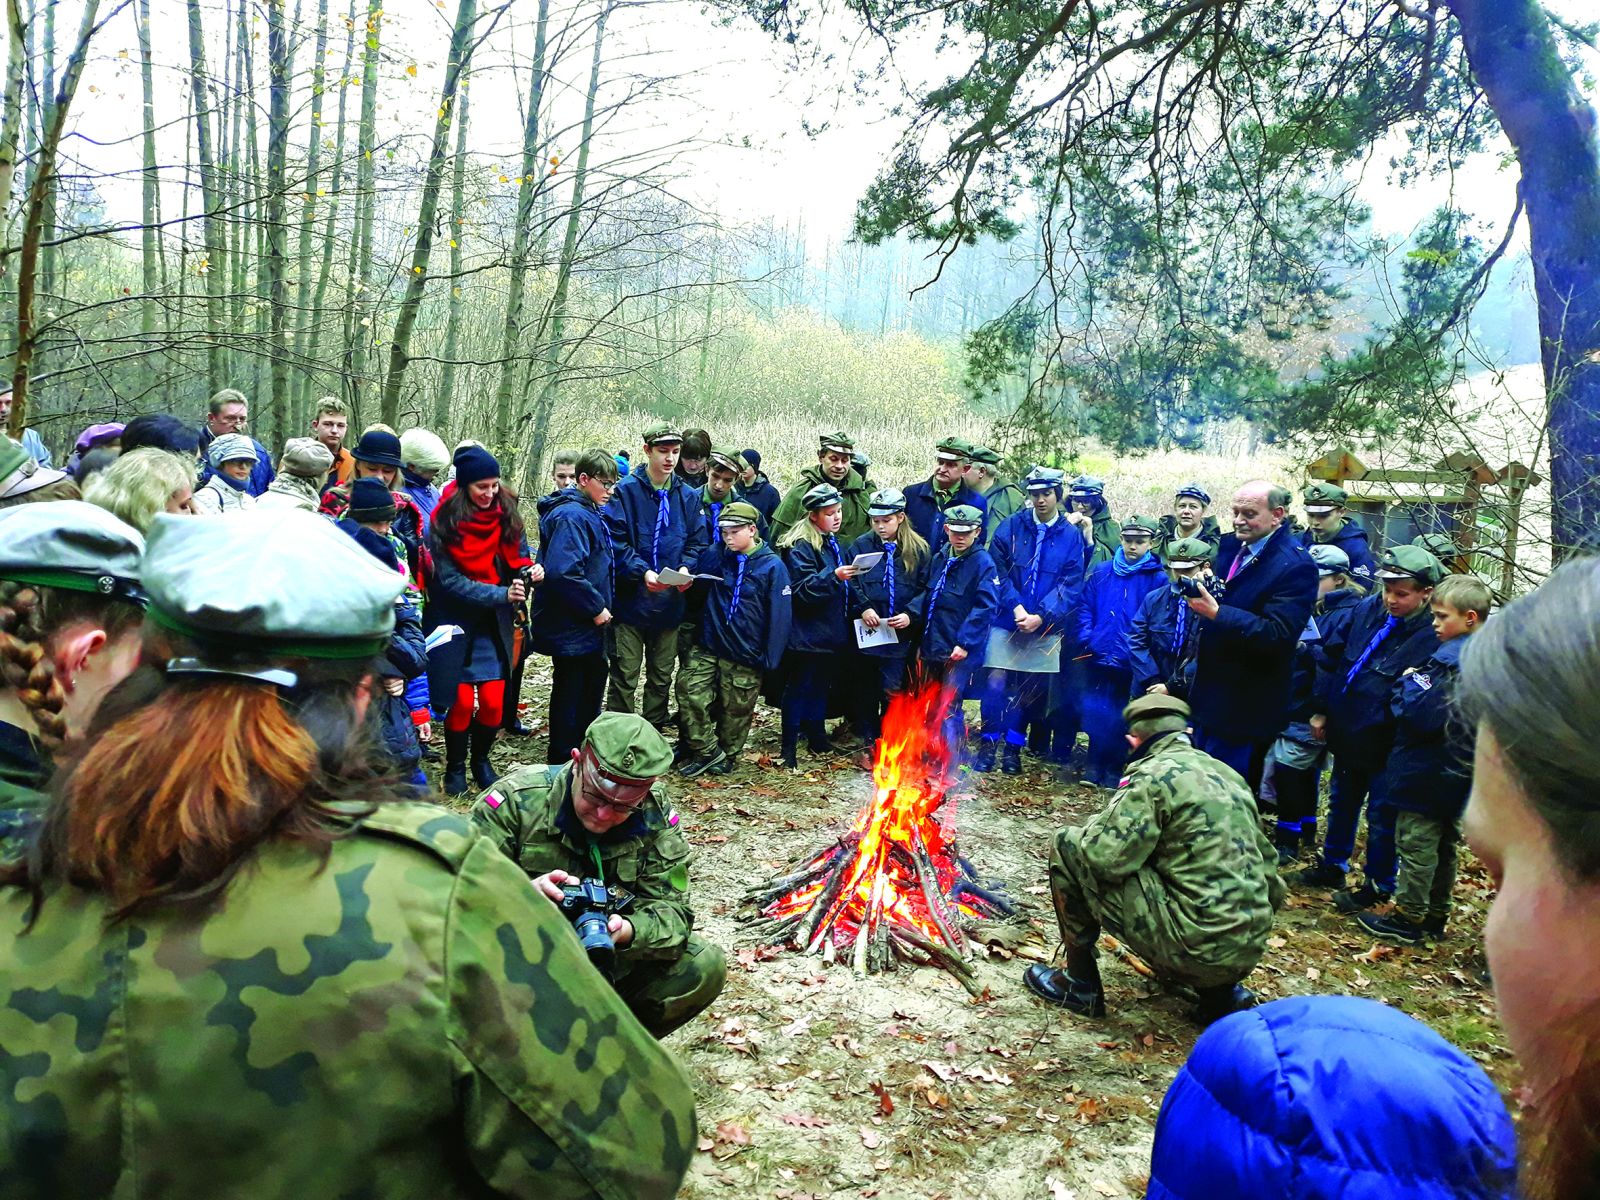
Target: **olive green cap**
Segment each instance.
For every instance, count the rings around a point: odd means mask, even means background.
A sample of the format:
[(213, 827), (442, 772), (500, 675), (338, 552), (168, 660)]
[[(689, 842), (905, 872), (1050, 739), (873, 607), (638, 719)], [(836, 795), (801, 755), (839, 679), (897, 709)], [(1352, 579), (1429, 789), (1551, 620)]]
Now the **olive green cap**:
[(645, 432), (643, 436), (643, 442), (645, 446), (651, 446), (668, 443), (681, 443), (683, 439), (681, 433), (669, 425), (662, 424), (653, 427)]
[(1001, 463), (1001, 455), (996, 451), (988, 447), (980, 446), (972, 446), (969, 457), (971, 462), (997, 468)]
[(984, 518), (982, 512), (974, 506), (962, 504), (951, 507), (943, 511), (943, 524), (948, 529), (952, 528), (960, 530), (975, 530), (982, 527)]
[(718, 518), (718, 527), (727, 527), (749, 525), (759, 525), (759, 514), (753, 505), (743, 501), (736, 501), (723, 507)]
[[(1187, 724), (1190, 714), (1190, 708), (1184, 700), (1167, 694), (1149, 693), (1134, 699), (1123, 709), (1123, 719), (1130, 732), (1147, 734), (1162, 731), (1161, 726), (1169, 730), (1181, 729)], [(1156, 723), (1157, 729), (1148, 728)]]
[(144, 551), (144, 539), (137, 531), (98, 506), (77, 499), (23, 504), (0, 511), (0, 579), (38, 586), (95, 594), (140, 604), (145, 600), (140, 588), (140, 558)]
[(1307, 486), (1301, 494), (1307, 513), (1318, 513), (1330, 511), (1334, 508), (1345, 506), (1348, 499), (1348, 493), (1338, 485), (1325, 481), (1316, 481)]
[(938, 456), (970, 461), (973, 449), (972, 444), (963, 438), (951, 436), (943, 439), (937, 443), (936, 452)]
[(819, 434), (820, 452), (835, 451), (853, 455), (855, 447), (853, 439), (849, 434), (841, 431)]
[(723, 447), (713, 447), (708, 455), (710, 465), (733, 472), (737, 475), (745, 469), (746, 463), (739, 451)]
[(1440, 532), (1424, 533), (1412, 541), (1411, 545), (1424, 549), (1442, 562), (1460, 557), (1463, 553), (1451, 535)]
[(1160, 529), (1160, 523), (1158, 519), (1146, 516), (1136, 515), (1124, 519), (1121, 526), (1122, 535), (1155, 537)]
[(69, 477), (64, 471), (44, 467), (38, 464), (21, 445), (0, 434), (0, 498), (12, 499)]
[(1166, 565), (1175, 569), (1187, 569), (1206, 563), (1214, 562), (1216, 555), (1216, 547), (1203, 539), (1195, 538), (1181, 538), (1168, 543), (1163, 554)]
[(1395, 580), (1410, 579), (1424, 586), (1431, 587), (1444, 578), (1446, 571), (1436, 557), (1421, 547), (1413, 545), (1398, 545), (1386, 549), (1380, 558), (1376, 577), (1381, 580)]
[(602, 771), (617, 778), (637, 780), (652, 779), (664, 774), (672, 767), (673, 749), (665, 738), (641, 715), (618, 712), (604, 712), (592, 721), (584, 735), (584, 746), (590, 750)]

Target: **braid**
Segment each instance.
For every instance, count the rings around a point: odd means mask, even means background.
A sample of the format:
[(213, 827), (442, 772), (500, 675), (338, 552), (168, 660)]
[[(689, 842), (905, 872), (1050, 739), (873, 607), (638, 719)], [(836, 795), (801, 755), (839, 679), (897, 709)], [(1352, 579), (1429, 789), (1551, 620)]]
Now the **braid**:
[(35, 721), (41, 742), (50, 748), (58, 747), (65, 738), (66, 726), (62, 711), (65, 693), (46, 651), (45, 592), (36, 586), (0, 580), (0, 682), (14, 690)]

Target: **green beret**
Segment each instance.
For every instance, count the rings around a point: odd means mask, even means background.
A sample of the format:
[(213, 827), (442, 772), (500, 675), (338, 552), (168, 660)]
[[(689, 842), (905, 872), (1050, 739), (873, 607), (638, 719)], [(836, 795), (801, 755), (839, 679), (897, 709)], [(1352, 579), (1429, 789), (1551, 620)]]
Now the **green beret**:
[(671, 443), (681, 444), (682, 440), (681, 434), (671, 426), (665, 424), (652, 427), (643, 434), (643, 445), (648, 446)]
[(970, 461), (973, 448), (971, 443), (960, 437), (946, 437), (937, 444), (936, 451), (937, 455), (953, 456), (958, 459)]
[(853, 439), (850, 435), (841, 431), (830, 433), (824, 433), (819, 436), (820, 452), (835, 451), (853, 455), (855, 446)]
[(983, 513), (973, 505), (955, 505), (943, 511), (943, 524), (948, 529), (953, 528), (959, 530), (975, 530), (981, 528), (984, 520)]
[(718, 527), (732, 527), (759, 524), (759, 512), (750, 504), (741, 500), (723, 506), (718, 519)]
[(1347, 492), (1339, 486), (1327, 481), (1315, 481), (1304, 489), (1302, 496), (1307, 512), (1329, 511), (1334, 508), (1345, 506), (1348, 498)]
[(1215, 546), (1201, 538), (1182, 538), (1169, 542), (1165, 548), (1164, 557), (1167, 565), (1175, 569), (1187, 569), (1205, 563), (1214, 562), (1217, 550)]
[(142, 604), (144, 599), (140, 587), (140, 561), (145, 541), (137, 531), (98, 506), (78, 500), (26, 503), (0, 511), (0, 579), (39, 586), (96, 594)]
[(1135, 515), (1125, 519), (1121, 526), (1121, 534), (1129, 536), (1141, 536), (1154, 537), (1160, 531), (1160, 524), (1158, 519), (1145, 516)]
[(990, 448), (982, 446), (972, 446), (969, 457), (971, 462), (997, 468), (1001, 463), (1001, 457), (998, 452)]
[(1177, 722), (1187, 723), (1190, 713), (1189, 705), (1180, 698), (1166, 694), (1150, 693), (1135, 698), (1124, 709), (1122, 715), (1125, 723), (1132, 732), (1138, 724), (1165, 719), (1173, 719)]
[(1446, 574), (1444, 567), (1431, 553), (1421, 547), (1413, 545), (1398, 545), (1386, 549), (1379, 560), (1377, 578), (1381, 580), (1395, 580), (1410, 579), (1423, 586), (1430, 587), (1440, 582)]
[(647, 720), (636, 714), (605, 711), (590, 724), (585, 734), (584, 743), (604, 772), (617, 778), (639, 780), (656, 778), (666, 773), (672, 765), (673, 753), (671, 745)]

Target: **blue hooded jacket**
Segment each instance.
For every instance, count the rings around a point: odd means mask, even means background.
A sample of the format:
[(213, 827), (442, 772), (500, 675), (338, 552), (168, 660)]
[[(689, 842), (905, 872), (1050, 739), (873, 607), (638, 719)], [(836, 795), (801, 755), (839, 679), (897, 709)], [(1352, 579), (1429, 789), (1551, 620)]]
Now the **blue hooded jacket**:
[[(1369, 588), (1375, 585), (1377, 565), (1371, 550), (1367, 531), (1355, 520), (1346, 516), (1341, 527), (1330, 536), (1319, 540), (1323, 544), (1333, 545), (1344, 551), (1349, 559), (1351, 575)], [(1319, 542), (1313, 530), (1301, 531), (1300, 538), (1302, 546), (1308, 549)]]
[[(1170, 585), (1151, 589), (1142, 602), (1129, 630), (1129, 664), (1132, 672), (1130, 699), (1143, 695), (1155, 684), (1164, 685), (1170, 695), (1186, 698), (1192, 684), (1199, 632), (1204, 621), (1189, 608), (1187, 597)], [(1213, 595), (1217, 585), (1212, 582)]]
[(385, 748), (398, 767), (408, 774), (415, 768), (421, 757), (421, 748), (412, 716), (416, 695), (416, 682), (421, 680), (424, 691), (422, 706), (426, 707), (425, 695), (426, 673), (428, 662), (420, 616), (414, 604), (397, 604), (395, 626), (387, 647), (382, 676), (404, 679), (407, 683), (406, 693), (398, 698), (381, 689), (379, 721)]
[(1316, 698), (1318, 674), (1322, 670), (1325, 644), (1331, 639), (1343, 643), (1342, 630), (1359, 604), (1365, 597), (1355, 590), (1341, 588), (1329, 592), (1320, 598), (1312, 619), (1315, 623), (1317, 636), (1310, 640), (1303, 638), (1296, 646), (1292, 670), (1289, 714), (1291, 722), (1305, 722), (1319, 710)]
[[(907, 516), (915, 530), (937, 551), (945, 541), (942, 515), (945, 508), (966, 505), (976, 508), (987, 517), (987, 500), (961, 481), (947, 505), (940, 506), (935, 495), (931, 477), (903, 489)], [(984, 529), (979, 529), (977, 544), (982, 547), (985, 539)]]
[(1452, 700), (1466, 638), (1458, 637), (1441, 644), (1425, 665), (1400, 680), (1391, 698), (1391, 711), (1395, 721), (1395, 739), (1386, 768), (1386, 801), (1396, 809), (1421, 813), (1450, 822), (1461, 817), (1471, 788), (1473, 745), (1472, 730), (1458, 727), (1453, 716)]
[(1096, 666), (1127, 670), (1132, 664), (1129, 637), (1133, 622), (1150, 591), (1167, 586), (1167, 578), (1158, 556), (1149, 552), (1136, 563), (1129, 564), (1120, 545), (1111, 561), (1102, 563), (1091, 570), (1086, 581), (1078, 619), (1079, 652), (1090, 655)]
[[(775, 670), (789, 641), (792, 614), (790, 577), (781, 557), (764, 541), (751, 553), (739, 556), (722, 544), (705, 549), (693, 565), (694, 573), (721, 576), (717, 581), (696, 581), (694, 588), (706, 588), (696, 644), (720, 658), (763, 671)], [(738, 566), (743, 558), (742, 576)]]
[(441, 489), (430, 482), (425, 481), (407, 469), (402, 468), (397, 490), (411, 499), (416, 505), (421, 515), (422, 532), (424, 536), (429, 532), (433, 512), (440, 502)]
[[(912, 617), (912, 626), (897, 632), (898, 642), (869, 647), (859, 652), (874, 657), (903, 658), (907, 656), (923, 613), (931, 554), (924, 556), (915, 569), (907, 570), (897, 544), (895, 551), (866, 573), (853, 578), (856, 606), (851, 615), (854, 619), (870, 607), (883, 619), (904, 612)], [(886, 552), (886, 545), (874, 531), (859, 536), (849, 547), (850, 562), (865, 554)], [(893, 581), (893, 604), (889, 601), (891, 572)]]
[(1426, 604), (1396, 626), (1363, 663), (1362, 656), (1389, 618), (1381, 591), (1352, 606), (1350, 617), (1323, 639), (1315, 699), (1316, 710), (1326, 715), (1328, 748), (1346, 764), (1381, 770), (1392, 746), (1395, 723), (1390, 708), (1393, 691), (1406, 668), (1423, 666), (1439, 647)]
[(645, 630), (664, 630), (678, 626), (685, 618), (685, 598), (678, 590), (650, 592), (643, 581), (646, 571), (692, 565), (709, 543), (700, 505), (700, 492), (675, 474), (669, 477), (664, 504), (649, 477), (647, 465), (641, 464), (622, 480), (603, 511), (615, 547), (617, 570), (615, 620)]
[(1427, 1026), (1397, 1010), (1365, 998), (1323, 995), (1287, 998), (1228, 1016), (1204, 1032), (1166, 1094), (1155, 1129), (1147, 1200), (1509, 1200), (1516, 1196), (1514, 1130), (1499, 1093), (1480, 1067)]
[(855, 588), (834, 574), (836, 567), (852, 562), (854, 556), (846, 544), (835, 541), (838, 557), (827, 546), (820, 551), (802, 538), (787, 547), (784, 553), (792, 588), (792, 623), (787, 648), (800, 651), (823, 652), (843, 650), (854, 644), (853, 617), (860, 610)]
[(612, 605), (615, 567), (612, 540), (600, 508), (573, 486), (544, 497), (538, 501), (541, 559), (546, 573), (542, 582), (533, 588), (529, 635), (532, 648), (543, 654), (567, 656), (601, 653), (605, 645), (604, 628), (594, 624), (594, 617)]
[[(987, 547), (1001, 581), (994, 628), (1015, 631), (1014, 612), (1017, 605), (1044, 618), (1037, 636), (1065, 633), (1072, 636), (1077, 630), (1077, 612), (1082, 600), (1085, 566), (1091, 547), (1077, 528), (1059, 515), (1055, 522), (1042, 530), (1031, 509), (1024, 509), (1004, 519)], [(1036, 571), (1033, 556), (1043, 537)]]
[(918, 656), (928, 662), (948, 662), (956, 645), (968, 651), (963, 666), (969, 669), (981, 666), (986, 653), (989, 633), (999, 601), (1001, 583), (992, 557), (976, 543), (964, 554), (956, 558), (947, 542), (931, 560), (923, 606), (923, 627)]

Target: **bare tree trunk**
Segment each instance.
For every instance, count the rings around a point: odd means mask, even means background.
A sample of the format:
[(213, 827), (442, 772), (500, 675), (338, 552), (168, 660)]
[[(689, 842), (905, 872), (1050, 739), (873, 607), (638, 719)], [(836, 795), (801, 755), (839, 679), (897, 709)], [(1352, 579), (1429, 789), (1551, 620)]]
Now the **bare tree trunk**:
[(470, 97), (464, 72), (455, 119), (456, 143), (452, 174), (452, 194), (449, 231), (451, 287), (447, 305), (447, 319), (440, 384), (435, 398), (432, 424), (435, 432), (444, 438), (451, 427), (451, 405), (454, 395), (462, 309), (461, 273), (463, 268), (462, 238), (465, 207), (465, 180), (467, 161), (467, 135)]
[(357, 149), (357, 207), (354, 225), (356, 270), (351, 285), (353, 292), (348, 358), (350, 376), (347, 387), (358, 412), (367, 390), (368, 346), (372, 338), (375, 313), (374, 296), (370, 284), (373, 227), (376, 203), (374, 154), (378, 63), (384, 0), (369, 0), (362, 71), (362, 107)]
[[(321, 260), (315, 294), (309, 307), (303, 311), (304, 320), (309, 322), (309, 334), (302, 348), (302, 358), (305, 365), (300, 393), (301, 429), (310, 419), (311, 394), (314, 384), (314, 365), (318, 360), (325, 300), (332, 265), (339, 206), (348, 172), (344, 157), (346, 140), (348, 83), (354, 60), (355, 31), (359, 0), (351, 0), (347, 21), (347, 41), (341, 77), (333, 161), (335, 174), (329, 203), (323, 224)], [(311, 136), (321, 137), (314, 123)]]
[(154, 334), (157, 322), (157, 293), (161, 284), (159, 264), (159, 180), (156, 154), (153, 67), (149, 22), (149, 0), (138, 0), (136, 16), (140, 58), (144, 125), (143, 141), (142, 202), (143, 221), (142, 240), (142, 274), (141, 333), (148, 338)]
[(500, 343), (501, 372), (495, 399), (495, 435), (497, 439), (512, 439), (512, 386), (518, 364), (517, 354), (521, 341), (529, 242), (535, 197), (542, 192), (547, 175), (542, 160), (539, 134), (541, 109), (543, 100), (549, 0), (540, 0), (536, 21), (535, 40), (527, 97), (516, 223), (514, 229), (505, 311)]
[[(54, 124), (55, 92), (56, 32), (55, 28), (56, 0), (46, 0), (44, 7), (42, 54), (42, 77), (40, 81), (42, 111), (41, 130), (44, 134)], [(44, 243), (40, 248), (37, 275), (38, 289), (47, 299), (56, 293), (56, 248)], [(41, 216), (41, 236), (47, 244), (53, 238), (57, 224), (57, 191), (52, 164), (44, 197), (44, 205)]]
[[(23, 17), (19, 0), (6, 0), (8, 39), (8, 67), (3, 100), (3, 115), (0, 119), (0, 215), (9, 220), (10, 199), (18, 154), (18, 147), (23, 118), (22, 99), (23, 78), (26, 66), (25, 47), (27, 36), (27, 23)], [(5, 270), (6, 258), (0, 258), (0, 274)]]
[[(296, 287), (294, 352), (298, 361), (305, 362), (309, 328), (315, 319), (309, 308), (313, 285), (311, 266), (312, 240), (318, 208), (317, 201), (323, 190), (319, 184), (321, 141), (321, 112), (325, 97), (328, 0), (318, 0), (311, 86), (311, 106), (308, 130), (302, 212), (300, 219), (296, 252)], [(303, 409), (305, 371), (300, 376), (302, 386), (294, 389), (293, 397), (286, 399), (288, 428), (299, 430), (305, 425), (307, 416)]]
[(410, 340), (424, 295), (451, 128), (461, 75), (469, 65), (474, 44), (472, 35), (477, 13), (476, 0), (459, 0), (458, 7), (416, 222), (416, 236), (410, 269), (391, 340), (389, 365), (382, 393), (380, 420), (392, 426), (397, 422), (400, 394), (409, 360)]
[(268, 308), (270, 353), (270, 415), (273, 446), (281, 445), (290, 424), (285, 313), (288, 296), (286, 284), (287, 250), (285, 199), (291, 77), (289, 38), (291, 32), (285, 28), (284, 0), (267, 0), (268, 26), (269, 98), (266, 188), (266, 254), (264, 262)]
[(209, 386), (213, 391), (223, 386), (226, 362), (222, 340), (225, 323), (223, 298), (224, 272), (224, 232), (220, 219), (221, 200), (211, 123), (211, 96), (204, 52), (204, 39), (199, 0), (187, 0), (191, 90), (196, 123), (196, 146), (204, 212), (203, 232), (206, 254), (202, 268), (207, 296), (207, 343)]

